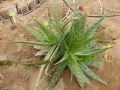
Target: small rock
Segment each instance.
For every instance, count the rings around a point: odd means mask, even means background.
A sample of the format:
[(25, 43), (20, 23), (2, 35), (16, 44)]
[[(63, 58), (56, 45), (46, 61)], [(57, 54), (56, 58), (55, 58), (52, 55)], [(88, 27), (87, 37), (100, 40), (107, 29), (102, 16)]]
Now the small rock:
[(11, 24), (9, 28), (12, 30), (16, 29), (17, 26), (13, 24), (12, 25)]

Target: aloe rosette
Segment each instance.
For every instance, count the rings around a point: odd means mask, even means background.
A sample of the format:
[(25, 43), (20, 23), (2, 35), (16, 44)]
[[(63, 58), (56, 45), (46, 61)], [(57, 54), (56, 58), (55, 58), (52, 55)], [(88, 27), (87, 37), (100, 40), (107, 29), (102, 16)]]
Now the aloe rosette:
[[(103, 80), (92, 71), (89, 67), (97, 67), (93, 65), (92, 66), (91, 62), (103, 62), (106, 60), (96, 59), (96, 57), (97, 55), (111, 48), (111, 46), (102, 48), (94, 48), (97, 43), (96, 38), (104, 32), (102, 31), (98, 33), (95, 33), (96, 29), (105, 18), (105, 16), (102, 17), (91, 26), (87, 29), (86, 28), (86, 18), (87, 18), (85, 14), (79, 17), (78, 12), (78, 11), (75, 6), (75, 9), (73, 17), (73, 18), (64, 24), (61, 23), (56, 20), (48, 18), (48, 27), (44, 25), (44, 24), (37, 20), (33, 20), (40, 29), (41, 30), (36, 30), (27, 25), (22, 23), (22, 22), (17, 21), (18, 23), (24, 27), (35, 37), (39, 40), (40, 40), (40, 42), (26, 41), (16, 41), (11, 43), (18, 43), (27, 44), (33, 46), (37, 49), (41, 49), (40, 50), (36, 55), (43, 56), (41, 55), (45, 55), (45, 57), (43, 61), (37, 62), (27, 63), (23, 63), (23, 65), (29, 66), (42, 65), (39, 73), (37, 82), (36, 84), (36, 88), (51, 72), (55, 71), (51, 81), (48, 87), (48, 90), (51, 90), (57, 82), (59, 78), (63, 71), (64, 69), (68, 67), (72, 74), (77, 80), (81, 87), (84, 87), (84, 83), (90, 83), (89, 79), (86, 77), (88, 76), (99, 82), (103, 84), (106, 84)], [(41, 75), (44, 69), (46, 74), (45, 76), (41, 78)], [(52, 64), (53, 68), (49, 68)]]

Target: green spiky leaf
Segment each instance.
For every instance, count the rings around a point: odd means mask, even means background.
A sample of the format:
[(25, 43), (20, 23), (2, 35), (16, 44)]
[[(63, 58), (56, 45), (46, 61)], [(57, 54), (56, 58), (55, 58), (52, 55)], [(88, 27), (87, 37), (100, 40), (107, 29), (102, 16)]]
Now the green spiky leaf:
[(66, 39), (67, 46), (70, 48), (74, 47), (74, 26), (72, 26), (69, 34)]
[(76, 52), (75, 55), (83, 56), (87, 56), (90, 55), (95, 54), (101, 51), (103, 49), (86, 49), (88, 50), (79, 51), (81, 52)]
[[(106, 62), (106, 60), (99, 59), (91, 58), (83, 58), (78, 61), (79, 62)], [(108, 61), (108, 60), (107, 59), (107, 61)]]
[[(48, 52), (44, 59), (44, 62), (46, 60), (50, 60), (50, 58), (54, 51), (56, 47), (56, 45), (52, 46), (50, 50)], [(40, 69), (37, 81), (36, 86), (36, 87), (41, 83), (39, 83), (41, 80), (40, 81), (41, 77), (41, 76), (46, 65), (42, 65)]]
[(106, 16), (105, 15), (102, 17), (97, 21), (89, 28), (87, 29), (84, 36), (85, 36), (84, 39), (85, 40), (93, 35), (97, 28), (100, 24), (105, 18)]
[(43, 24), (37, 20), (34, 20), (36, 23), (43, 31), (46, 35), (50, 41), (51, 44), (55, 44), (59, 41), (58, 40), (55, 34), (53, 34), (55, 33), (50, 30)]
[(64, 63), (60, 64), (60, 66), (56, 68), (56, 70), (49, 85), (48, 90), (51, 90), (56, 83), (60, 76), (63, 71), (67, 65), (67, 62), (62, 62)]
[(27, 66), (35, 66), (42, 65), (50, 63), (50, 61), (48, 60), (43, 60), (45, 61), (36, 62), (26, 63), (22, 63), (22, 65)]
[(68, 57), (69, 56), (68, 53), (65, 53), (61, 60), (60, 60), (55, 64), (58, 64), (66, 60)]
[(83, 35), (85, 29), (86, 17), (86, 15), (82, 15), (80, 19), (80, 20), (77, 21), (74, 27), (74, 48), (80, 48), (83, 43), (83, 37), (84, 33)]
[(28, 31), (35, 37), (39, 40), (43, 40), (46, 39), (42, 37), (44, 36), (41, 34), (39, 34), (41, 33), (36, 30), (25, 24), (19, 21), (16, 21)]
[(75, 76), (78, 82), (82, 89), (84, 86), (84, 82), (77, 77)]
[(53, 44), (42, 42), (38, 42), (26, 41), (15, 41), (10, 43), (11, 44), (20, 43), (21, 44), (25, 44), (33, 46), (37, 45), (35, 46), (49, 46)]
[(88, 62), (84, 62), (84, 63), (87, 67), (98, 68), (99, 68), (99, 67), (92, 64)]
[(83, 72), (92, 78), (99, 82), (103, 84), (107, 84), (102, 80), (100, 78), (100, 77), (93, 73), (85, 64), (81, 62), (79, 65)]
[[(90, 83), (89, 82), (89, 81), (80, 68), (78, 64), (74, 58), (73, 55), (70, 55), (67, 60), (68, 64), (68, 66), (71, 71), (76, 77), (84, 82)], [(71, 56), (72, 56), (72, 57), (71, 58)]]
[(104, 31), (104, 30), (92, 36), (84, 41), (84, 45), (88, 43), (96, 38), (101, 35)]

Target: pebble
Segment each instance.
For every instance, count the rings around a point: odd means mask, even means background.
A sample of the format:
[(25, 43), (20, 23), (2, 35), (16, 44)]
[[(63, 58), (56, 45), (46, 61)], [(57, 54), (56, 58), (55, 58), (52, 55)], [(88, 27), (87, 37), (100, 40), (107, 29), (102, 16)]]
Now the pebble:
[(12, 24), (12, 26), (11, 24), (9, 28), (12, 30), (16, 29), (18, 27), (16, 25)]

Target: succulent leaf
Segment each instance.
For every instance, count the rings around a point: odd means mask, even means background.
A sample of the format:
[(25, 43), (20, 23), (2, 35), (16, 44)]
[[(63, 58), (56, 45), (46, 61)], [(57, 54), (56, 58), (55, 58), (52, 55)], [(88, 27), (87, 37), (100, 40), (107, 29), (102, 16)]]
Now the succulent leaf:
[(50, 41), (51, 44), (55, 44), (59, 41), (58, 40), (55, 34), (53, 34), (55, 33), (50, 30), (43, 24), (37, 20), (33, 20), (37, 23), (35, 24), (39, 24), (38, 25), (43, 31), (46, 35)]
[(99, 82), (103, 84), (107, 84), (102, 80), (100, 78), (100, 77), (93, 73), (85, 64), (81, 62), (79, 65), (82, 71), (89, 76)]
[(90, 55), (95, 54), (101, 51), (103, 49), (86, 49), (88, 50), (79, 51), (81, 52), (76, 52), (75, 55), (83, 56), (87, 56)]
[(93, 35), (97, 28), (100, 24), (105, 18), (106, 16), (105, 15), (102, 17), (97, 21), (89, 28), (87, 29), (84, 36), (85, 36), (84, 39), (85, 40)]
[(33, 66), (42, 65), (50, 63), (50, 61), (48, 60), (44, 60), (46, 61), (35, 62), (27, 63), (29, 62), (23, 63), (22, 64), (22, 65), (27, 66)]
[(39, 40), (43, 40), (46, 39), (42, 37), (42, 34), (39, 34), (41, 33), (36, 30), (25, 24), (19, 21), (16, 21), (28, 31), (35, 37)]
[(89, 82), (88, 78), (84, 75), (84, 74), (80, 68), (78, 64), (75, 59), (70, 56), (69, 56), (67, 60), (68, 66), (71, 71), (76, 77), (84, 82), (90, 83)]
[(77, 77), (75, 76), (78, 82), (82, 89), (84, 86), (84, 82)]
[(56, 68), (56, 70), (49, 85), (48, 90), (51, 90), (58, 80), (61, 74), (67, 65), (67, 62), (62, 62), (64, 63), (60, 64), (60, 66)]
[(99, 67), (92, 64), (88, 62), (84, 62), (84, 63), (87, 67), (98, 68), (99, 68)]
[(76, 24), (74, 26), (74, 48), (80, 48), (82, 45), (84, 41), (82, 40), (84, 40), (83, 37), (85, 29), (86, 19), (86, 15), (82, 15), (80, 19), (81, 20), (78, 20)]
[(35, 46), (51, 46), (52, 44), (51, 43), (39, 42), (27, 41), (15, 41), (10, 43), (11, 44), (20, 43), (21, 44), (25, 44), (33, 46), (37, 45)]

